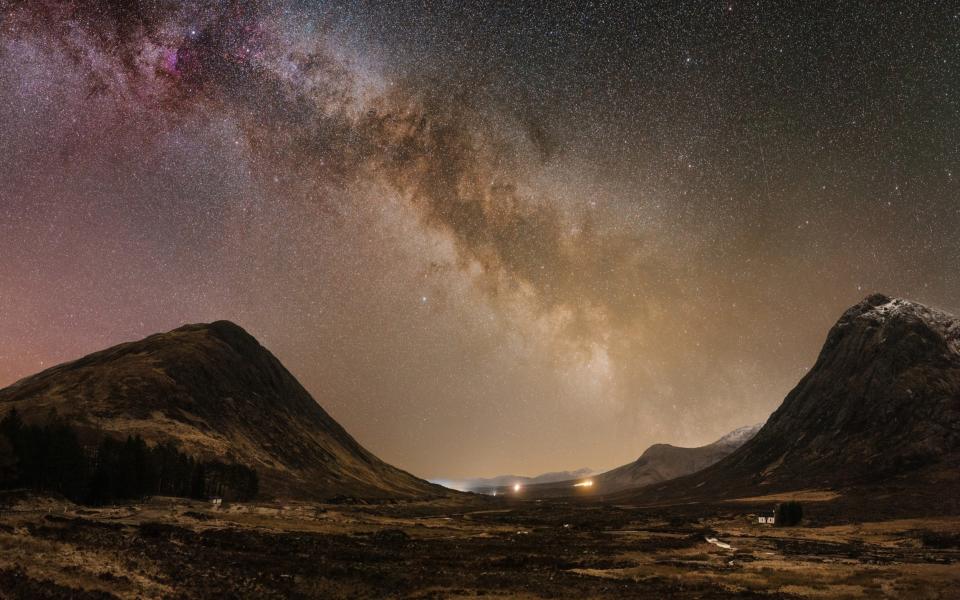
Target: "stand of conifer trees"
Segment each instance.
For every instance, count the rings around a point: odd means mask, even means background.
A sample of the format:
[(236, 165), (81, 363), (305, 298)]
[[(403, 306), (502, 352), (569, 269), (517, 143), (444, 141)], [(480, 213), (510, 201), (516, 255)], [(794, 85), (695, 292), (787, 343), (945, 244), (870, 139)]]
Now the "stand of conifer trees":
[(775, 521), (776, 525), (787, 527), (798, 525), (803, 518), (803, 512), (802, 505), (796, 501), (790, 501), (780, 504), (777, 508)]
[(212, 496), (221, 496), (228, 500), (249, 500), (256, 496), (259, 482), (255, 470), (245, 466), (214, 461), (198, 461), (168, 443), (151, 447), (139, 436), (128, 436), (124, 442), (105, 436), (95, 448), (84, 448), (75, 431), (53, 415), (42, 425), (26, 425), (14, 408), (0, 422), (0, 489), (24, 488), (59, 493), (77, 503), (100, 505), (118, 501), (142, 499), (154, 495), (162, 495), (202, 499)]

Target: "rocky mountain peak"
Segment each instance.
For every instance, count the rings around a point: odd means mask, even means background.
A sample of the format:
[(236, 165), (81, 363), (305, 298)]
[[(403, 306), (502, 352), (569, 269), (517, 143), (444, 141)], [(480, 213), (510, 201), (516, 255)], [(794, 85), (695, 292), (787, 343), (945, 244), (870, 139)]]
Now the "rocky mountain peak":
[(911, 478), (918, 484), (952, 477), (960, 452), (960, 320), (946, 312), (900, 298), (874, 293), (844, 312), (830, 331), (816, 362), (757, 434), (732, 454), (703, 472), (647, 490), (646, 495), (663, 497), (694, 496), (699, 494), (730, 495), (738, 490), (777, 489), (804, 489), (883, 484), (893, 479)]
[(918, 351), (917, 360), (930, 352), (960, 352), (960, 319), (942, 311), (904, 299), (891, 297), (881, 294), (872, 294), (846, 311), (831, 331), (822, 353), (831, 352), (842, 339), (859, 336), (867, 336), (861, 341), (876, 346), (896, 347), (900, 350), (909, 352)]

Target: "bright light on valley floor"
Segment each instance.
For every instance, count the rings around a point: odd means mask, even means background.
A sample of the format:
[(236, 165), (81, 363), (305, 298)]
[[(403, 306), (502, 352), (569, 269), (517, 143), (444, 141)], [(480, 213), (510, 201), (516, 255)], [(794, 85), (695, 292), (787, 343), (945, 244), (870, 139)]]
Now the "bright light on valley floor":
[(521, 484), (517, 483), (513, 485), (513, 490), (515, 493), (520, 491), (521, 489)]
[(584, 480), (586, 481), (579, 482), (575, 484), (574, 483), (574, 487), (592, 487), (593, 485), (593, 481), (591, 480)]

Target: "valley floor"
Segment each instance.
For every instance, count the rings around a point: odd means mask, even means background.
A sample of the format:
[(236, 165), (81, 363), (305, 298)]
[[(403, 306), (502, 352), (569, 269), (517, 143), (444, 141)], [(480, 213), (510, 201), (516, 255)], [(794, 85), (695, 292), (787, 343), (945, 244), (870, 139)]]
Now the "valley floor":
[(258, 504), (225, 505), (217, 510), (206, 503), (160, 498), (136, 505), (91, 509), (49, 499), (23, 498), (0, 508), (0, 598), (289, 598), (454, 598), (469, 597), (552, 598), (954, 598), (960, 586), (960, 517), (829, 524), (794, 528), (771, 528), (754, 524), (748, 504), (655, 509), (591, 504), (473, 500), (376, 505)]

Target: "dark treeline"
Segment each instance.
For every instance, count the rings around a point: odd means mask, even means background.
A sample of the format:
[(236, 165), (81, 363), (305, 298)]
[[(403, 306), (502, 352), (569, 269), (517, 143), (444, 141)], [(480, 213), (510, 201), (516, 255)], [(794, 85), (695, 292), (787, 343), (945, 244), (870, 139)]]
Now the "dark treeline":
[(58, 492), (74, 502), (97, 505), (161, 495), (202, 499), (212, 496), (220, 496), (230, 500), (249, 500), (258, 493), (258, 477), (254, 470), (242, 465), (197, 460), (168, 443), (151, 447), (139, 436), (128, 436), (125, 442), (104, 436), (96, 447), (86, 448), (81, 444), (75, 430), (54, 415), (43, 425), (25, 424), (14, 408), (0, 422), (0, 489), (27, 488), (49, 492)]
[(788, 527), (798, 525), (803, 518), (803, 512), (802, 505), (796, 501), (789, 501), (781, 504), (777, 507), (776, 514), (775, 523), (780, 526), (784, 526)]

